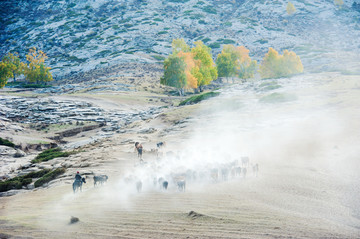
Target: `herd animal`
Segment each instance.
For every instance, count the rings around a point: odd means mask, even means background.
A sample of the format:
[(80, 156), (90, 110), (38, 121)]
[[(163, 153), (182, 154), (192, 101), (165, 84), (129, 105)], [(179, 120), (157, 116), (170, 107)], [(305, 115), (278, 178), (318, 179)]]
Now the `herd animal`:
[(93, 178), (94, 182), (94, 188), (97, 184), (102, 185), (107, 182), (108, 178), (108, 176), (106, 175), (102, 175), (98, 176), (94, 176)]
[[(252, 176), (258, 177), (259, 169), (258, 163), (252, 164), (250, 165), (250, 161), (248, 157), (241, 157), (240, 160), (235, 160), (229, 163), (225, 164), (218, 165), (218, 167), (214, 167), (209, 169), (204, 168), (200, 171), (197, 171), (190, 169), (187, 170), (182, 173), (172, 173), (164, 177), (159, 177), (153, 176), (153, 185), (156, 189), (157, 186), (162, 192), (167, 191), (169, 186), (174, 185), (179, 192), (185, 192), (186, 186), (186, 181), (190, 182), (205, 180), (209, 180), (215, 183), (221, 181), (225, 181), (229, 180), (229, 176), (231, 179), (240, 178), (246, 179), (249, 165), (254, 175)], [(142, 192), (144, 180), (136, 179), (134, 175), (124, 178), (124, 182), (128, 184), (135, 183), (136, 189), (138, 193)], [(106, 175), (96, 175), (98, 176), (93, 176), (94, 186), (102, 185), (106, 183), (109, 177)], [(86, 182), (84, 177), (82, 180), (73, 182), (73, 189), (74, 193), (82, 190), (82, 184)], [(165, 145), (160, 145), (158, 146), (162, 147)]]

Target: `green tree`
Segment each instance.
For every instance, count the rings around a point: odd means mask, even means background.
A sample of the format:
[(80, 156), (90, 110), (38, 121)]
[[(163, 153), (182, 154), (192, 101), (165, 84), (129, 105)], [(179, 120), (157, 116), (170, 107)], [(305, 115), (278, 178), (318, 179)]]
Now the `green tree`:
[(234, 75), (235, 63), (232, 59), (231, 56), (231, 54), (226, 52), (221, 52), (223, 53), (218, 54), (216, 61), (217, 69), (219, 78), (220, 77), (229, 77)]
[(25, 56), (28, 61), (29, 61), (29, 65), (26, 67), (24, 72), (25, 76), (28, 81), (33, 83), (46, 82), (52, 81), (53, 79), (52, 75), (50, 71), (51, 68), (46, 66), (44, 61), (48, 58), (45, 53), (40, 50), (38, 52), (35, 47), (29, 50), (29, 54)]
[(192, 48), (191, 51), (193, 53), (194, 59), (199, 61), (199, 66), (193, 68), (191, 72), (193, 76), (197, 79), (197, 84), (200, 91), (201, 93), (202, 91), (202, 86), (210, 84), (211, 82), (212, 81), (216, 79), (218, 75), (217, 69), (212, 58), (211, 49), (212, 48), (207, 47), (202, 41), (198, 41), (196, 42), (195, 43), (195, 47)]
[(7, 63), (10, 68), (11, 69), (14, 81), (15, 83), (16, 81), (16, 76), (18, 76), (24, 73), (24, 69), (26, 68), (26, 64), (20, 61), (20, 58), (18, 57), (18, 53), (15, 52), (14, 54), (10, 53), (7, 54), (3, 59), (3, 61)]
[(242, 46), (236, 47), (233, 45), (225, 45), (222, 51), (218, 56), (216, 61), (217, 65), (218, 74), (222, 77), (233, 77), (235, 76), (244, 79), (251, 78), (254, 74), (257, 66), (257, 62), (253, 60), (249, 57), (249, 50)]
[(185, 72), (186, 66), (184, 59), (176, 55), (170, 55), (164, 62), (164, 76), (161, 78), (160, 83), (164, 85), (175, 87), (177, 88), (180, 96), (184, 95), (184, 89), (187, 84), (186, 76)]
[(0, 88), (3, 88), (6, 84), (8, 79), (12, 77), (13, 77), (13, 75), (12, 70), (10, 65), (9, 67), (9, 64), (3, 61), (1, 61), (0, 64)]

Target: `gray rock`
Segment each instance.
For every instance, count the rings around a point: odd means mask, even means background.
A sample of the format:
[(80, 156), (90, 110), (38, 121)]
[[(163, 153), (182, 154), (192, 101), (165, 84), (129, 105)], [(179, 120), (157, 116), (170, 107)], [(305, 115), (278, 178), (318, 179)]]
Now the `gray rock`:
[(16, 152), (16, 150), (11, 147), (0, 145), (0, 156), (13, 156)]
[(14, 157), (16, 157), (17, 158), (26, 156), (26, 153), (23, 151), (19, 149), (17, 149), (15, 155), (14, 153)]

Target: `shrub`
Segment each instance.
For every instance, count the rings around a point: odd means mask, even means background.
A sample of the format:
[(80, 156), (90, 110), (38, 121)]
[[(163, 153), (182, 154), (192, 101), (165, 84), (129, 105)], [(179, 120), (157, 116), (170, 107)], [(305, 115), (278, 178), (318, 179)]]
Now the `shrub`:
[(31, 183), (33, 179), (29, 178), (20, 177), (16, 177), (2, 182), (0, 182), (0, 192), (8, 191), (14, 189), (21, 189), (22, 187), (27, 185)]
[(35, 188), (39, 187), (46, 183), (47, 183), (53, 180), (58, 176), (66, 172), (65, 168), (58, 168), (46, 174), (35, 182), (34, 184)]
[(209, 46), (211, 49), (220, 48), (220, 43), (217, 42), (209, 44)]
[(203, 100), (209, 99), (209, 98), (217, 96), (221, 93), (217, 92), (207, 92), (202, 94), (190, 97), (187, 99), (181, 102), (179, 105), (180, 106), (192, 104), (195, 104), (201, 102)]
[(15, 144), (8, 140), (4, 139), (0, 137), (0, 145), (8, 146), (9, 147), (13, 147), (14, 149), (15, 145)]
[(294, 95), (282, 93), (272, 93), (272, 94), (265, 96), (260, 99), (260, 102), (267, 103), (278, 103), (292, 101), (296, 100), (298, 98)]
[(23, 177), (27, 179), (28, 178), (39, 178), (43, 176), (51, 171), (50, 169), (44, 169), (39, 171), (33, 172), (31, 172), (23, 176)]
[(152, 55), (153, 58), (159, 61), (164, 61), (165, 59), (165, 57), (158, 55)]
[(45, 150), (38, 155), (35, 159), (30, 162), (34, 163), (38, 163), (48, 161), (55, 158), (60, 157), (67, 157), (74, 153), (66, 152), (61, 152), (61, 148), (57, 147), (58, 148), (54, 148)]
[(217, 12), (215, 8), (211, 6), (205, 6), (203, 9), (204, 12), (211, 14), (217, 14)]

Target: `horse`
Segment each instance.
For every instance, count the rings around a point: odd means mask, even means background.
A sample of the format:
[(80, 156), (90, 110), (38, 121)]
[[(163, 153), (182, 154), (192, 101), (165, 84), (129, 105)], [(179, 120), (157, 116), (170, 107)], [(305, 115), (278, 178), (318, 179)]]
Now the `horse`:
[(99, 176), (95, 176), (93, 177), (94, 181), (94, 188), (97, 184), (98, 183), (101, 185), (106, 182), (107, 182), (108, 176), (106, 175), (101, 175)]
[(249, 157), (241, 157), (242, 166), (246, 166), (245, 167), (249, 166), (249, 160), (250, 162)]
[(229, 172), (228, 168), (222, 168), (221, 171), (222, 180), (227, 181), (228, 179)]
[(76, 193), (79, 189), (81, 193), (82, 189), (82, 184), (85, 183), (86, 183), (86, 181), (84, 177), (82, 177), (81, 180), (75, 180), (73, 184), (73, 192)]
[(253, 172), (256, 178), (258, 175), (259, 168), (257, 162), (254, 166), (253, 164)]
[(177, 181), (178, 190), (184, 192), (185, 192), (185, 188), (186, 182), (185, 180), (179, 180), (181, 181)]
[(137, 192), (140, 193), (142, 189), (142, 182), (141, 181), (137, 181), (136, 184)]
[(168, 181), (163, 181), (162, 185), (162, 189), (165, 190), (167, 190), (168, 185)]

